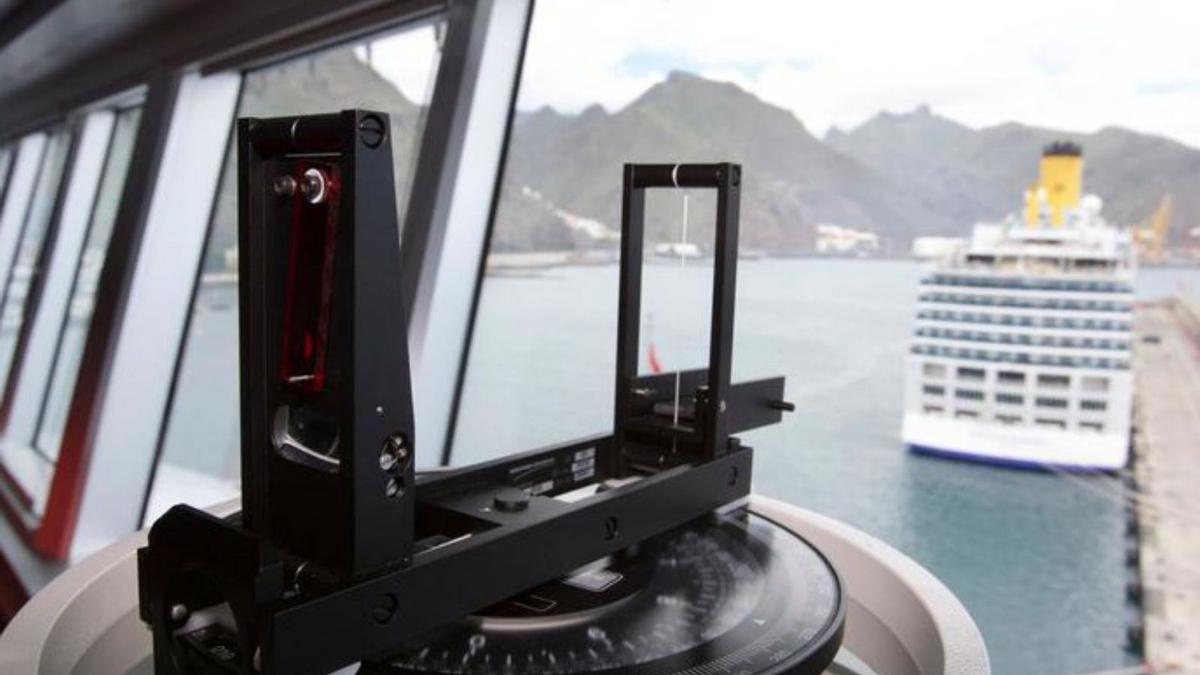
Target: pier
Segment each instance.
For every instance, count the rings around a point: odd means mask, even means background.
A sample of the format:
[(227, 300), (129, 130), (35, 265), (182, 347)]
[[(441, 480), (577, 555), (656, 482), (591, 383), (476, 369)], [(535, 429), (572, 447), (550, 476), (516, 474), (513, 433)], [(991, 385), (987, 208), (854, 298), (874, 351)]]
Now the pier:
[(1134, 472), (1142, 604), (1144, 616), (1142, 638), (1146, 661), (1156, 673), (1200, 673), (1200, 487), (1200, 385), (1200, 306), (1193, 301), (1177, 299), (1139, 307), (1136, 323), (1137, 351), (1135, 461)]

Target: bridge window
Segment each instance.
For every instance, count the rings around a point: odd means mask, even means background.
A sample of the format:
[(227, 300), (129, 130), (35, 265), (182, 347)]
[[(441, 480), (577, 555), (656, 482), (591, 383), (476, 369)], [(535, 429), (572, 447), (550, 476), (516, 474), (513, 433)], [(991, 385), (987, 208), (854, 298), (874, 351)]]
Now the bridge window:
[[(206, 248), (200, 267), (183, 349), (179, 359), (171, 406), (162, 434), (159, 464), (145, 514), (148, 522), (192, 491), (203, 490), (206, 503), (237, 495), (239, 472), (238, 316), (236, 198), (236, 158), (231, 146), (215, 201)], [(403, 224), (412, 173), (424, 131), (427, 106), (440, 53), (439, 23), (423, 21), (352, 43), (323, 50), (245, 73), (237, 117), (309, 114), (358, 106), (389, 112), (399, 221)]]

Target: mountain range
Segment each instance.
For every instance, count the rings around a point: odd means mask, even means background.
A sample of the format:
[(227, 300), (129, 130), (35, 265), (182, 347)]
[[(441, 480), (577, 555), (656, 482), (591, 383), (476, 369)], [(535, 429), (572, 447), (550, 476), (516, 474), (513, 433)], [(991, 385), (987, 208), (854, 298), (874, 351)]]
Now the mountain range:
[[(545, 108), (517, 114), (512, 128), (492, 242), (493, 252), (610, 248), (619, 224), (622, 165), (626, 162), (740, 162), (744, 175), (741, 203), (741, 241), (745, 247), (778, 253), (812, 250), (816, 224), (829, 223), (876, 232), (890, 253), (905, 254), (913, 237), (924, 235), (965, 235), (976, 221), (1000, 219), (1019, 208), (1023, 191), (1035, 180), (1041, 147), (1052, 140), (1072, 140), (1084, 146), (1085, 190), (1103, 197), (1107, 218), (1121, 225), (1145, 221), (1166, 194), (1174, 199), (1172, 237), (1177, 244), (1200, 224), (1200, 151), (1166, 138), (1110, 127), (1088, 135), (1011, 123), (980, 129), (969, 128), (922, 107), (904, 114), (882, 113), (853, 129), (814, 136), (791, 111), (766, 103), (738, 86), (676, 71), (626, 106), (611, 113), (597, 105), (571, 115)], [(343, 47), (253, 72), (246, 76), (238, 114), (263, 116), (327, 111), (334, 100), (339, 108), (358, 106), (390, 112), (398, 196), (405, 200), (425, 111), (351, 50)], [(209, 247), (209, 267), (224, 265), (224, 252), (236, 243), (233, 156), (227, 162)], [(678, 240), (681, 229), (681, 196), (671, 191), (652, 191), (647, 200), (647, 240), (653, 242)], [(694, 190), (690, 200), (689, 238), (702, 245), (711, 240), (712, 195)]]
[[(1173, 197), (1172, 238), (1177, 242), (1200, 223), (1200, 151), (1167, 138), (1111, 127), (1086, 134), (1009, 123), (975, 130), (921, 107), (904, 115), (884, 112), (848, 131), (834, 129), (818, 139), (788, 110), (766, 103), (738, 86), (675, 71), (624, 108), (610, 113), (596, 105), (571, 116), (546, 108), (519, 114), (514, 122), (493, 241), (493, 251), (558, 250), (602, 245), (593, 235), (569, 226), (569, 214), (619, 229), (622, 163), (734, 161), (743, 164), (742, 245), (773, 252), (805, 251), (813, 246), (815, 224), (830, 223), (877, 232), (893, 253), (904, 253), (913, 237), (925, 235), (965, 235), (976, 221), (1000, 219), (1020, 208), (1023, 191), (1035, 180), (1041, 147), (1050, 141), (1069, 140), (1084, 146), (1086, 190), (1102, 197), (1109, 221), (1130, 225), (1146, 220), (1167, 194)], [(680, 232), (680, 197), (665, 191), (647, 198), (649, 241), (677, 240)], [(710, 197), (701, 192), (692, 197), (689, 238), (703, 244), (711, 234)]]

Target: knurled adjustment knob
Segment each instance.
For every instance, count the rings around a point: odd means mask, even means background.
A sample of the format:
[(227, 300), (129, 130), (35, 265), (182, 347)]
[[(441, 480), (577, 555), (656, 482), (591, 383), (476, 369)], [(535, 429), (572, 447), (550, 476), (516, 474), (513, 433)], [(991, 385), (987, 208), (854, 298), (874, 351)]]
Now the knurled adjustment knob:
[(496, 509), (503, 512), (517, 512), (525, 510), (528, 506), (530, 501), (529, 495), (524, 489), (509, 487), (501, 489), (494, 497), (493, 504)]

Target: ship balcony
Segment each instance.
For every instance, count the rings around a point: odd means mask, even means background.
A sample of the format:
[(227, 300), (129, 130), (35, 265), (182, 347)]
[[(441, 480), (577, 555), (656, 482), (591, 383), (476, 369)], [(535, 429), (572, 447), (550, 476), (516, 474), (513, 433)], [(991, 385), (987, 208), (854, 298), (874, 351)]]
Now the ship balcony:
[[(1137, 270), (1131, 265), (1121, 265), (1121, 267), (1105, 269), (1079, 269), (1073, 270), (1047, 269), (1042, 264), (1022, 266), (1018, 263), (988, 264), (973, 265), (965, 263), (953, 268), (943, 268), (932, 270), (930, 275), (925, 279), (946, 279), (948, 283), (963, 286), (983, 286), (1001, 283), (1007, 283), (1019, 279), (1026, 283), (1048, 286), (1058, 283), (1073, 285), (1077, 283), (1088, 283), (1088, 285), (1132, 285)], [(1036, 275), (1036, 279), (1030, 279), (1031, 275)]]
[(939, 313), (949, 320), (1023, 326), (1035, 326), (1035, 320), (1048, 327), (1080, 328), (1094, 328), (1115, 323), (1126, 325), (1125, 331), (1132, 328), (1130, 312), (1072, 311), (1069, 318), (1063, 318), (1059, 311), (1050, 309), (1008, 308), (981, 306), (970, 306), (919, 300), (917, 310), (917, 317), (922, 318), (921, 314)]
[(1127, 335), (1123, 338), (1111, 334), (1098, 339), (1089, 337), (1077, 336), (1062, 337), (1047, 335), (1034, 335), (1010, 332), (996, 333), (977, 331), (964, 331), (961, 325), (955, 328), (943, 329), (919, 326), (914, 332), (914, 337), (944, 339), (986, 344), (1004, 345), (1020, 347), (1052, 347), (1069, 350), (1075, 349), (1126, 352), (1130, 350), (1131, 342)]
[(918, 303), (929, 306), (956, 307), (967, 309), (984, 309), (988, 308), (1033, 310), (1053, 313), (1068, 312), (1073, 316), (1083, 312), (1108, 313), (1127, 315), (1132, 311), (1132, 305), (1124, 303), (1083, 302), (1050, 300), (1041, 301), (1024, 299), (994, 298), (984, 298), (964, 296), (951, 296), (936, 294), (926, 294), (918, 297)]
[(1072, 357), (1077, 359), (1086, 358), (1100, 359), (1129, 358), (1131, 354), (1130, 349), (1106, 349), (1033, 345), (1023, 345), (999, 343), (951, 338), (924, 336), (914, 336), (914, 344), (918, 342), (935, 346), (966, 348), (986, 347), (987, 350), (1018, 354), (1058, 356)]
[[(1100, 340), (1108, 340), (1115, 339), (1130, 340), (1132, 333), (1129, 329), (1109, 328), (1073, 328), (1030, 326), (1021, 326), (1009, 324), (982, 324), (987, 327), (982, 329), (988, 333), (995, 335), (1028, 336), (1032, 338), (1053, 337)], [(915, 324), (917, 330), (925, 328), (944, 330), (964, 330), (964, 324), (979, 325), (975, 322), (966, 322), (917, 317)]]
[(1108, 285), (1096, 282), (1080, 282), (1080, 285), (1027, 285), (1019, 279), (1004, 279), (1007, 283), (996, 280), (986, 283), (959, 283), (958, 281), (935, 277), (926, 277), (919, 282), (923, 288), (940, 289), (956, 293), (968, 293), (990, 295), (1019, 295), (1037, 298), (1095, 299), (1099, 297), (1133, 301), (1134, 297), (1133, 289), (1126, 283), (1119, 285)]
[(912, 355), (928, 357), (935, 357), (958, 361), (986, 362), (1022, 366), (1040, 366), (1050, 368), (1076, 368), (1102, 370), (1129, 371), (1130, 362), (1129, 358), (1113, 358), (1107, 354), (1105, 358), (1080, 357), (1069, 354), (1055, 353), (1043, 353), (1033, 354), (1028, 350), (1021, 351), (972, 349), (965, 348), (964, 343), (953, 343), (925, 340), (925, 344), (915, 344), (909, 349)]

